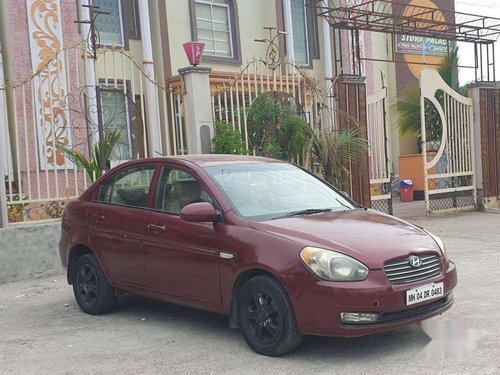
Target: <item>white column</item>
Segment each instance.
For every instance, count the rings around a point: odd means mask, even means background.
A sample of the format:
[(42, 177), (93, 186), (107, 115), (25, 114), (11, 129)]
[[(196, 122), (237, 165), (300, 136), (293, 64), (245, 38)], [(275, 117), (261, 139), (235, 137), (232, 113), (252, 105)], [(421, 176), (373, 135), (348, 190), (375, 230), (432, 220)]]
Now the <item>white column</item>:
[(211, 68), (201, 67), (188, 67), (179, 69), (179, 73), (182, 77), (185, 85), (186, 93), (184, 99), (185, 119), (188, 150), (188, 154), (206, 154), (211, 153), (211, 141), (214, 135), (213, 122), (209, 76), (211, 72)]
[[(9, 172), (9, 168), (10, 140), (8, 129), (8, 120), (7, 109), (5, 105), (6, 101), (5, 94), (5, 90), (1, 88), (0, 93), (0, 228), (5, 228), (8, 224), (7, 205), (6, 198), (7, 196), (5, 187), (4, 178)], [(3, 53), (0, 46), (0, 85), (5, 86), (3, 63)]]
[(284, 19), (285, 31), (287, 32), (286, 37), (286, 44), (287, 58), (289, 62), (294, 62), (294, 58), (295, 54), (294, 54), (293, 31), (291, 5), (290, 0), (283, 0)]
[[(330, 25), (328, 21), (325, 17), (322, 17), (323, 42), (324, 52), (323, 56), (324, 64), (324, 69), (325, 79), (329, 80), (333, 80), (334, 77), (333, 68), (332, 50)], [(333, 130), (335, 125), (333, 112), (334, 110), (334, 100), (329, 91), (326, 99), (329, 110), (327, 117), (328, 130)], [(327, 7), (328, 5), (328, 1), (324, 0), (324, 6)]]
[[(332, 52), (331, 37), (330, 26), (328, 20), (324, 17), (322, 17), (323, 38), (324, 48), (324, 63), (325, 79), (333, 79), (333, 69)], [(324, 1), (324, 6), (327, 7), (327, 0)]]
[(145, 79), (146, 91), (146, 104), (147, 126), (149, 145), (149, 157), (156, 157), (162, 155), (162, 145), (161, 138), (159, 104), (158, 90), (156, 84), (154, 83), (155, 79), (154, 70), (152, 41), (150, 23), (149, 8), (148, 1), (138, 1), (139, 8), (140, 22), (144, 64), (144, 72), (149, 79)]
[[(99, 141), (99, 133), (97, 128), (99, 124), (98, 116), (96, 110), (88, 110), (88, 108), (97, 108), (97, 86), (95, 62), (94, 58), (90, 58), (88, 54), (85, 54), (86, 58), (85, 59), (85, 80), (84, 85), (88, 87), (85, 91), (87, 103), (86, 115), (89, 116), (92, 123), (92, 125), (97, 127), (89, 132), (97, 138), (90, 139), (89, 142), (98, 143)], [(86, 23), (81, 23), (80, 25), (82, 38), (85, 40), (87, 46), (91, 46), (90, 31), (90, 24)], [(81, 15), (81, 21), (90, 21), (90, 11), (88, 7), (84, 7), (80, 7)], [(90, 6), (91, 4), (90, 0), (82, 0), (82, 3)], [(87, 90), (93, 90), (93, 92), (87, 92)], [(80, 85), (80, 82), (76, 83)]]

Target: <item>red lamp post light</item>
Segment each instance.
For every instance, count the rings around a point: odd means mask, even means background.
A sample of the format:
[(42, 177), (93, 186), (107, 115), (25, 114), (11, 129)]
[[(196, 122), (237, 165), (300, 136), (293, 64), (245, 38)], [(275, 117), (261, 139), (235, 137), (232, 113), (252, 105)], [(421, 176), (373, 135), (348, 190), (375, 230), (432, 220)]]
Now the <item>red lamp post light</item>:
[(193, 66), (198, 66), (201, 62), (202, 57), (204, 48), (204, 43), (196, 42), (188, 42), (183, 44), (184, 49), (190, 64)]

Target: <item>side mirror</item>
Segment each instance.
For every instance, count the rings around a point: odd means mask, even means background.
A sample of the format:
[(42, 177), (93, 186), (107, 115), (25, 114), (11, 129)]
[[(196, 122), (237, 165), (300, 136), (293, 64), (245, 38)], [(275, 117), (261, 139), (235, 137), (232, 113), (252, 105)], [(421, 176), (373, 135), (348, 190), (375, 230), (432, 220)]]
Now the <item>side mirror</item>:
[(200, 202), (198, 203), (193, 203), (186, 206), (181, 210), (180, 215), (181, 219), (190, 222), (213, 222), (217, 221), (217, 214), (215, 209), (210, 203), (206, 202)]

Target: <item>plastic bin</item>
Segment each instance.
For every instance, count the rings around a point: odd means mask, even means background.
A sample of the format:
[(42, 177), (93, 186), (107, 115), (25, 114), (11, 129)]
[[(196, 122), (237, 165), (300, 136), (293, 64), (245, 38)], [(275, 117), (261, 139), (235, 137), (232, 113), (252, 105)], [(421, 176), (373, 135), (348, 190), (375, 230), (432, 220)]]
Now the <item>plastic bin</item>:
[(413, 196), (414, 192), (414, 188), (413, 183), (411, 180), (402, 180), (400, 183), (400, 198), (401, 202), (411, 202), (414, 200)]

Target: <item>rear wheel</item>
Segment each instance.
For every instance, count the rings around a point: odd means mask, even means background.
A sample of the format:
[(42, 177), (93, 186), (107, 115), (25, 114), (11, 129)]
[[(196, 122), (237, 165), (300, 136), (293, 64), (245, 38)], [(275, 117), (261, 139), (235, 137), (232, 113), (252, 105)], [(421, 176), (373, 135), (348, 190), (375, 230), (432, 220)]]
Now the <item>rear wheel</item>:
[(268, 276), (258, 276), (248, 280), (241, 290), (238, 301), (239, 322), (244, 337), (249, 346), (258, 353), (269, 356), (278, 356), (294, 350), (301, 343), (302, 335), (298, 329), (291, 303), (283, 286), (273, 278)]
[(95, 256), (91, 254), (85, 254), (78, 259), (75, 268), (75, 275), (73, 285), (73, 289), (76, 300), (81, 309), (85, 312), (92, 315), (101, 314), (110, 311), (113, 307), (115, 303), (115, 298), (114, 291), (107, 281), (101, 266)]

